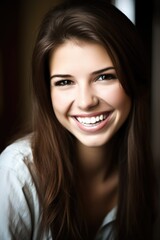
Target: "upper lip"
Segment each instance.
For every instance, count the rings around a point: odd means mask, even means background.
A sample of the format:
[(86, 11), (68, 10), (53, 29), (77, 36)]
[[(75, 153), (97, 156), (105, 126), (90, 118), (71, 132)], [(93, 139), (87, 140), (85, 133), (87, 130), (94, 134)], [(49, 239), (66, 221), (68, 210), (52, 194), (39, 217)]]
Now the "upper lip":
[(107, 114), (111, 112), (111, 110), (107, 111), (99, 112), (87, 114), (80, 114), (72, 115), (72, 116), (77, 118), (78, 117), (84, 117), (82, 118), (89, 117), (93, 117), (98, 116), (104, 114), (102, 115)]

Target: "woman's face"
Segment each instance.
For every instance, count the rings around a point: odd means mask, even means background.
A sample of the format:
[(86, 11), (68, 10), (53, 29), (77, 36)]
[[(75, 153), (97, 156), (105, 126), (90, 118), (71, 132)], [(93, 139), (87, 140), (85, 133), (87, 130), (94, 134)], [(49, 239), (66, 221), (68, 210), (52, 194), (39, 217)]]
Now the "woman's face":
[(98, 44), (85, 42), (77, 42), (69, 40), (57, 48), (51, 56), (50, 61), (51, 93), (52, 106), (55, 114), (59, 122), (83, 144), (89, 147), (96, 147), (101, 146), (108, 142), (125, 121), (129, 113), (131, 106), (130, 98), (126, 94), (119, 81), (117, 78), (116, 72), (112, 62), (105, 48)]

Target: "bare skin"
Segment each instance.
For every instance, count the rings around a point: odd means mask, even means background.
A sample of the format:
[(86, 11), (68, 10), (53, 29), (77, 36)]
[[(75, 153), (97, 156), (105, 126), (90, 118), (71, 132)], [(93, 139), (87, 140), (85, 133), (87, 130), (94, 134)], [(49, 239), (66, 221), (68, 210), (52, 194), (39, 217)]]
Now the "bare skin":
[(107, 213), (111, 210), (117, 205), (118, 193), (118, 172), (116, 168), (111, 169), (109, 162), (110, 156), (106, 154), (106, 146), (99, 147), (95, 148), (89, 148), (79, 143), (78, 146), (79, 157), (78, 168), (80, 172), (81, 189), (81, 193), (84, 210), (86, 220), (89, 234), (89, 239), (93, 240), (103, 220)]

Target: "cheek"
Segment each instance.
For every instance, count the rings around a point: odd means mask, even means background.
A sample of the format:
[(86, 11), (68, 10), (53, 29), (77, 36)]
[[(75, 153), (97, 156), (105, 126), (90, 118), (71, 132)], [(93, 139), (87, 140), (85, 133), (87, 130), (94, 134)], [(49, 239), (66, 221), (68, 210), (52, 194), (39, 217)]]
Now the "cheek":
[(109, 105), (118, 110), (123, 109), (125, 110), (126, 106), (128, 110), (128, 108), (130, 108), (131, 103), (130, 99), (126, 94), (120, 84), (117, 84), (107, 89), (107, 91), (104, 90), (101, 95), (102, 97)]
[(51, 96), (52, 106), (54, 111), (56, 115), (59, 113), (61, 114), (66, 112), (69, 106), (71, 101), (68, 96), (68, 94), (66, 97), (66, 94), (61, 93), (54, 91), (51, 92)]

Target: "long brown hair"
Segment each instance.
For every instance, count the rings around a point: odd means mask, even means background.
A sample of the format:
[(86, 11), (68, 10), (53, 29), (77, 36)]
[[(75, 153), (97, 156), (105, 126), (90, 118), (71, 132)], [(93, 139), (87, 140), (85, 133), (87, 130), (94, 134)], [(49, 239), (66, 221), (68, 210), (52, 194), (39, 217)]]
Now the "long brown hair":
[(42, 22), (34, 49), (33, 56), (32, 69), (34, 101), (34, 124), (33, 147), (33, 154), (38, 176), (39, 182), (38, 188), (40, 200), (43, 208), (42, 218), (43, 228), (51, 228), (55, 239), (87, 239), (84, 220), (80, 210), (82, 205), (78, 199), (76, 180), (76, 176), (73, 169), (75, 165), (73, 156), (74, 146), (74, 137), (59, 123), (54, 114), (51, 102), (50, 91), (49, 58), (51, 52), (61, 44), (70, 39), (76, 39), (85, 41), (98, 43), (104, 46), (107, 50), (117, 71), (118, 77), (125, 91), (131, 99), (132, 103), (132, 108), (128, 119), (119, 135), (119, 147), (117, 147), (117, 163), (119, 167), (119, 198), (116, 223), (115, 225), (116, 239), (130, 240), (135, 239), (152, 239), (152, 227), (154, 212), (154, 181), (153, 164), (150, 147), (149, 130), (149, 117), (147, 109), (149, 103), (148, 98), (148, 83), (146, 69), (142, 47), (139, 36), (133, 23), (122, 13), (118, 9), (102, 0), (94, 1), (89, 1), (68, 1), (59, 5), (47, 13)]

